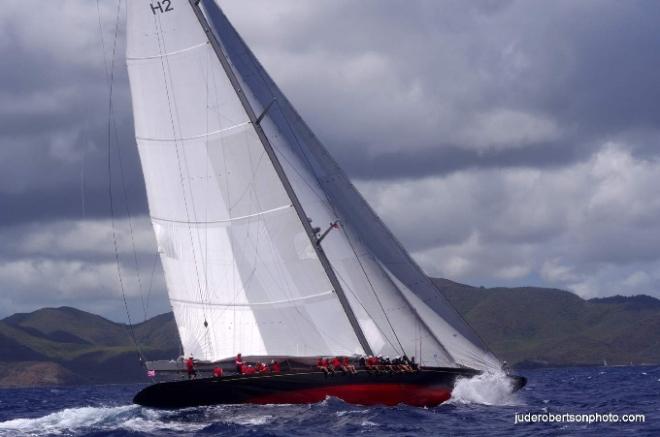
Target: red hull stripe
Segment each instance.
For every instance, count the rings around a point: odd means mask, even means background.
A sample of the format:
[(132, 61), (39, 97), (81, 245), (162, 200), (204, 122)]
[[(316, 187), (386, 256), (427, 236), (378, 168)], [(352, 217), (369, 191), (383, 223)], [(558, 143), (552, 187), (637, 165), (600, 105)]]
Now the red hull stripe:
[(391, 406), (399, 404), (405, 404), (413, 406), (436, 406), (448, 400), (452, 392), (446, 388), (434, 388), (411, 384), (383, 384), (356, 384), (319, 387), (277, 392), (257, 396), (248, 402), (258, 404), (301, 404), (316, 403), (322, 401), (328, 396), (336, 397), (350, 403), (364, 405), (386, 405)]

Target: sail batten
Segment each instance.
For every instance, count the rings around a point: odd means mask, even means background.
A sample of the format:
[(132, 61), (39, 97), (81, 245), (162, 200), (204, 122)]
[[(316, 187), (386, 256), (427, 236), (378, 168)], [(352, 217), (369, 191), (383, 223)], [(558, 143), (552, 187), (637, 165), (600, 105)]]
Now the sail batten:
[(136, 57), (127, 57), (126, 59), (128, 63), (149, 60), (159, 60), (165, 57), (169, 57), (184, 53), (200, 48), (207, 46), (210, 43), (206, 42), (202, 42), (188, 47), (179, 49), (174, 51), (166, 52), (155, 55)]
[(271, 213), (274, 213), (289, 208), (294, 207), (290, 204), (284, 205), (267, 210), (262, 211), (252, 214), (241, 216), (229, 218), (225, 220), (201, 221), (184, 221), (167, 219), (154, 216), (149, 217), (153, 220), (161, 222), (181, 223), (185, 224), (198, 225), (208, 225), (228, 223), (244, 220), (261, 216)]
[(265, 302), (254, 302), (234, 303), (224, 302), (226, 303), (218, 302), (206, 302), (189, 300), (171, 299), (174, 302), (187, 304), (205, 306), (203, 305), (225, 307), (243, 307), (247, 308), (265, 306), (289, 306), (303, 301), (322, 300), (332, 296), (333, 290), (328, 291), (312, 295), (289, 299), (284, 299)]
[(241, 128), (247, 126), (250, 122), (243, 122), (207, 133), (185, 137), (166, 137), (160, 138), (136, 137), (136, 141), (147, 142), (154, 142), (158, 143), (163, 142), (183, 142), (191, 140), (207, 138), (223, 134), (228, 133), (236, 129)]

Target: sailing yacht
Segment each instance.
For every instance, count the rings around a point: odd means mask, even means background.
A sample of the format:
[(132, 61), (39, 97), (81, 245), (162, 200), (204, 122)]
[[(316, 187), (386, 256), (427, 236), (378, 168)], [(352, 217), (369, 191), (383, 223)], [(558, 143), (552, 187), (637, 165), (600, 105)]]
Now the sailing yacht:
[[(151, 374), (175, 376), (169, 380), (157, 382), (138, 393), (134, 401), (140, 405), (169, 408), (228, 403), (313, 403), (332, 396), (357, 404), (387, 404), (436, 405), (448, 399), (457, 379), (500, 370), (502, 364), (450, 304), (381, 221), (286, 98), (213, 0), (137, 0), (127, 2), (127, 56), (137, 144), (145, 180), (150, 212), (171, 303), (185, 357), (194, 357), (200, 378), (181, 380), (182, 363), (148, 362)], [(416, 372), (369, 371), (357, 363), (364, 356), (415, 357), (419, 366)], [(235, 356), (241, 352), (246, 362), (281, 362), (280, 373), (231, 374)], [(318, 357), (349, 357), (358, 373), (327, 375), (314, 365)], [(203, 370), (219, 367), (226, 369), (222, 378), (204, 376)], [(513, 388), (524, 386), (525, 378), (509, 376)]]

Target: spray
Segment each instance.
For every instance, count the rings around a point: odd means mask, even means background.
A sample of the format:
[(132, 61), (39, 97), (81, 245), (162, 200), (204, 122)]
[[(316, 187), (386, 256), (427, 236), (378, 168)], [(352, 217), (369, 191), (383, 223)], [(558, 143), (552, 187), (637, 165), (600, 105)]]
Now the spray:
[(513, 393), (513, 388), (511, 380), (502, 372), (489, 372), (469, 378), (459, 378), (456, 382), (449, 404), (473, 404), (494, 405), (507, 406), (520, 405), (521, 402), (517, 395)]

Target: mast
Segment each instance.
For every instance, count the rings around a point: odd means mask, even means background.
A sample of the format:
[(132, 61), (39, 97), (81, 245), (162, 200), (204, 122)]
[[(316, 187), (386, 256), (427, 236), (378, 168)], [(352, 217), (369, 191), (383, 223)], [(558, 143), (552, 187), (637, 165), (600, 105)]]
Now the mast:
[[(200, 0), (188, 0), (196, 16), (238, 97), (276, 172), (290, 200), (316, 254), (347, 316), (357, 338), (365, 353), (373, 356), (373, 352), (359, 323), (344, 291), (322, 247), (317, 242), (317, 238), (298, 198), (268, 138), (260, 125), (263, 114), (258, 118), (247, 97), (241, 87), (239, 81), (199, 5)], [(264, 109), (264, 114), (269, 108)]]

